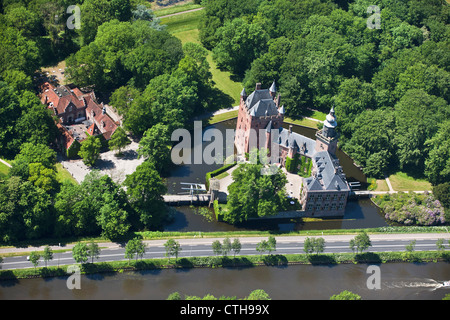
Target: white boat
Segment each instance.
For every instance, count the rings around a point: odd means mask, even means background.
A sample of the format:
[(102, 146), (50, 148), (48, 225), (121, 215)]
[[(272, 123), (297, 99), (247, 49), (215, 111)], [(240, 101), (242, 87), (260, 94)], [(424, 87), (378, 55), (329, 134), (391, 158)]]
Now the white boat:
[(443, 283), (443, 287), (450, 287), (450, 281), (444, 281)]

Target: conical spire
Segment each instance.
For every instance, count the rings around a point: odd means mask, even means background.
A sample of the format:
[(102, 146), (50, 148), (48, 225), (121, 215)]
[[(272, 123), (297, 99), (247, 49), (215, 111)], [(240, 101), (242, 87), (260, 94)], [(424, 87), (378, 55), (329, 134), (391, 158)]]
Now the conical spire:
[(243, 88), (242, 92), (241, 90), (241, 95), (242, 97), (246, 97), (247, 96), (245, 88)]
[(269, 87), (269, 91), (275, 93), (276, 91), (276, 87), (275, 82), (274, 80), (270, 88)]

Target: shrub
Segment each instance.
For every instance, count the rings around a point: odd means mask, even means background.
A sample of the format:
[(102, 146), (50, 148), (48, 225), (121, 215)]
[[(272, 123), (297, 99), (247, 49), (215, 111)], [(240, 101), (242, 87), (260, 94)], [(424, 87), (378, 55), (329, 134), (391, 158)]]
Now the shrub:
[(426, 193), (422, 195), (414, 194), (397, 193), (388, 197), (376, 197), (375, 202), (385, 212), (385, 218), (391, 221), (407, 225), (418, 225), (429, 226), (443, 224), (445, 223), (444, 209), (440, 201), (435, 199), (433, 195)]

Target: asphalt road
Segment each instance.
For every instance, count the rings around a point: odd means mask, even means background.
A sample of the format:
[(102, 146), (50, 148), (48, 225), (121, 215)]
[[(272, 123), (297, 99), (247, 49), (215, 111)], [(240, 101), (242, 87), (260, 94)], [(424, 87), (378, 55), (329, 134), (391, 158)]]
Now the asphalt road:
[[(422, 234), (370, 235), (372, 246), (366, 251), (373, 252), (400, 251), (405, 251), (405, 247), (410, 244), (411, 240), (416, 240), (415, 251), (437, 250), (436, 241), (440, 238), (445, 239), (444, 244), (448, 250), (450, 235), (448, 234)], [(182, 249), (178, 258), (184, 257), (197, 256), (214, 256), (211, 244), (216, 239), (210, 238), (199, 238), (195, 239), (179, 239), (180, 244)], [(276, 237), (277, 243), (275, 254), (304, 254), (303, 248), (305, 236), (282, 236)], [(125, 250), (124, 246), (118, 244), (111, 243), (107, 244), (99, 244), (101, 250), (99, 258), (94, 260), (94, 262), (107, 262), (121, 260), (125, 260)], [(325, 240), (325, 249), (324, 253), (338, 253), (351, 252), (349, 245), (349, 241), (355, 236), (322, 236)], [(147, 259), (156, 258), (165, 258), (165, 252), (164, 244), (166, 240), (155, 240), (153, 241), (145, 241), (147, 245), (146, 251), (143, 258)], [(32, 262), (27, 261), (27, 255), (21, 256), (5, 257), (2, 264), (2, 269), (33, 268)], [(244, 237), (240, 239), (242, 247), (239, 255), (259, 255), (260, 253), (256, 251), (256, 244), (267, 237)], [(72, 251), (67, 247), (68, 251), (53, 254), (53, 259), (48, 262), (47, 266), (52, 266), (76, 264), (72, 257)], [(38, 266), (44, 266), (45, 262), (41, 259)], [(229, 256), (234, 254), (230, 251)], [(57, 249), (53, 246), (53, 250)]]

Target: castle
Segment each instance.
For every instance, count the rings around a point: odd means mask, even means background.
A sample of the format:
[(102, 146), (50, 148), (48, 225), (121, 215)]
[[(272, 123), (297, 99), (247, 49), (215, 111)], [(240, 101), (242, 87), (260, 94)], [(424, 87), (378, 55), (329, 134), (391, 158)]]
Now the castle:
[(290, 172), (296, 172), (300, 169), (299, 158), (308, 159), (312, 163), (311, 176), (303, 179), (299, 201), (306, 216), (334, 217), (344, 215), (350, 188), (336, 155), (338, 139), (336, 115), (333, 107), (327, 116), (322, 129), (317, 132), (314, 140), (292, 131), (292, 126), (287, 129), (282, 127), (285, 111), (284, 106), (280, 105), (280, 94), (277, 94), (275, 81), (269, 89), (262, 89), (260, 82), (249, 96), (243, 88), (241, 95), (236, 127), (235, 144), (238, 157), (243, 157), (255, 147), (259, 149), (267, 148), (270, 161), (284, 167), (289, 166)]

